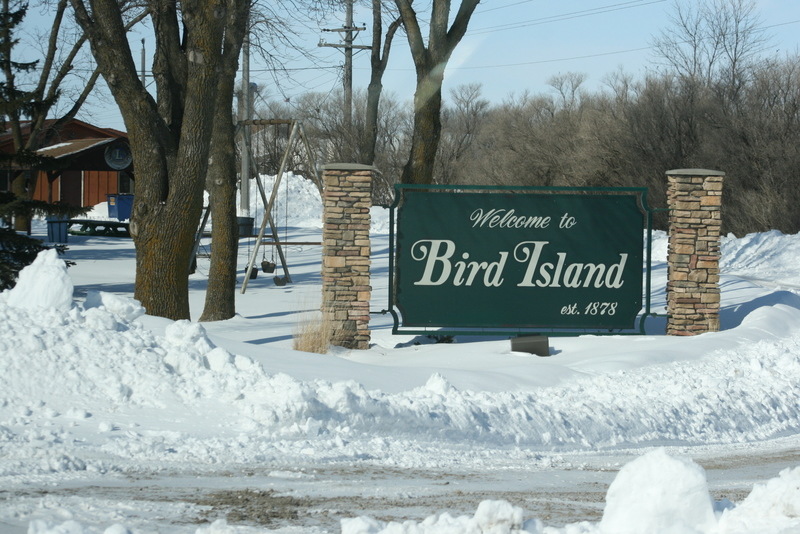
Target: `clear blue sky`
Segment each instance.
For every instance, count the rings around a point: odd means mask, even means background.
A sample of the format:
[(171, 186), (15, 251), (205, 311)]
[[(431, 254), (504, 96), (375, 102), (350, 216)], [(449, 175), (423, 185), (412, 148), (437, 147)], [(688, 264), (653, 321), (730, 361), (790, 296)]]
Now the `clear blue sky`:
[[(642, 76), (656, 61), (651, 46), (653, 38), (668, 26), (673, 3), (668, 0), (483, 0), (470, 23), (469, 31), (457, 49), (445, 73), (445, 90), (466, 83), (481, 83), (483, 96), (497, 103), (510, 95), (525, 92), (539, 93), (549, 91), (547, 80), (560, 73), (577, 72), (587, 75), (586, 88), (599, 88), (605, 76), (621, 68), (636, 77)], [(293, 79), (281, 75), (277, 84), (255, 58), (252, 64), (252, 80), (263, 87), (263, 96), (268, 99), (294, 99), (306, 90), (326, 93), (341, 87), (342, 53), (336, 49), (315, 47), (319, 39), (336, 42), (337, 34), (321, 32), (321, 28), (338, 28), (344, 23), (344, 10), (333, 15), (316, 27), (309, 27), (307, 47), (318, 55), (317, 68), (303, 59), (287, 65), (288, 69), (310, 69), (293, 71)], [(757, 10), (764, 27), (772, 37), (770, 52), (793, 53), (800, 51), (800, 0), (756, 0)], [(385, 90), (393, 93), (402, 101), (410, 101), (413, 95), (415, 77), (405, 35), (400, 32), (396, 38), (384, 83)], [(354, 62), (354, 84), (356, 89), (366, 87), (369, 75), (369, 54), (365, 51), (356, 55)], [(123, 127), (118, 115), (107, 105), (91, 107), (92, 122), (106, 126)], [(371, 43), (369, 30), (371, 15), (366, 6), (370, 2), (360, 2), (366, 5), (357, 8), (354, 23), (369, 28), (358, 36), (357, 44)], [(137, 63), (141, 37), (152, 39), (146, 32), (131, 34)]]
[[(479, 6), (471, 22), (469, 31), (457, 50), (446, 71), (446, 86), (451, 87), (465, 83), (482, 83), (484, 96), (494, 101), (500, 101), (511, 93), (548, 91), (547, 80), (558, 73), (577, 72), (586, 74), (588, 87), (599, 86), (605, 76), (621, 67), (633, 75), (642, 75), (655, 60), (651, 46), (652, 39), (668, 26), (673, 3), (669, 0), (569, 0), (484, 0)], [(800, 0), (758, 0), (757, 5), (763, 22), (775, 36), (775, 48), (791, 52), (800, 47)], [(384, 85), (404, 96), (412, 94), (414, 74), (404, 34), (397, 44)], [(366, 56), (357, 66), (367, 69), (368, 63)]]

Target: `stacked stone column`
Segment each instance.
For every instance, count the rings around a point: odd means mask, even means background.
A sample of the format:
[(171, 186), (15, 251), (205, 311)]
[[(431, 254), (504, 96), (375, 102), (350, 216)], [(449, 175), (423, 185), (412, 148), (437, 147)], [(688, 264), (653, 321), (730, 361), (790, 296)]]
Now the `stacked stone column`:
[(667, 288), (667, 335), (692, 335), (719, 330), (720, 293), (719, 276), (721, 215), (721, 204), (724, 172), (696, 168), (667, 171), (668, 188), (667, 197), (669, 211), (668, 277)]
[(355, 164), (334, 164), (325, 166), (324, 176), (323, 213), (322, 310), (331, 326), (333, 344), (354, 349), (368, 349), (370, 340), (369, 321), (369, 308), (371, 295), (370, 274), (370, 214), (373, 167)]

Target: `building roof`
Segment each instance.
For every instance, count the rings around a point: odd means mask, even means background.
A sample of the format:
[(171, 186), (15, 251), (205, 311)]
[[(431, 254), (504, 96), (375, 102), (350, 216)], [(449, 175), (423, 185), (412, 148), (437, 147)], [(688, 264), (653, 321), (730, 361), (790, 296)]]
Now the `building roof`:
[[(45, 139), (44, 144), (51, 146), (79, 139), (87, 139), (114, 138), (127, 137), (127, 133), (111, 128), (101, 128), (77, 119), (73, 119), (62, 125), (58, 132), (52, 129), (57, 121), (53, 119), (47, 119), (42, 133)], [(4, 131), (0, 131), (0, 152), (10, 153), (14, 151), (13, 144), (13, 137), (9, 128)], [(24, 140), (30, 135), (30, 121), (23, 121), (21, 125)]]
[(41, 155), (56, 158), (56, 159), (77, 154), (95, 147), (110, 143), (118, 139), (116, 138), (97, 138), (91, 139), (79, 139), (60, 143), (42, 148), (36, 152)]

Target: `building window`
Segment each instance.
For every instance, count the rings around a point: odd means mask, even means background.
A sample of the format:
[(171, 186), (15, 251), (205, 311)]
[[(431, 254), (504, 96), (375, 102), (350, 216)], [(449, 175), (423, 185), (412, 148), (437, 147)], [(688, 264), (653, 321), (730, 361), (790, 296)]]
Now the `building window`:
[(134, 190), (135, 182), (133, 178), (130, 173), (125, 171), (120, 171), (118, 177), (118, 192), (121, 194), (134, 194)]

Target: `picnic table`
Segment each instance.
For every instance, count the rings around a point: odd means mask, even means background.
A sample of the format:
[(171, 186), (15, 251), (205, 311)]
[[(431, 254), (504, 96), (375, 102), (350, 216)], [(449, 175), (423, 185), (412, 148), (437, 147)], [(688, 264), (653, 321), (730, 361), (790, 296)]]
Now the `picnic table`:
[[(75, 235), (107, 236), (116, 237), (130, 237), (129, 227), (129, 223), (116, 220), (73, 219), (68, 219), (67, 224), (69, 233)], [(77, 228), (72, 227), (77, 226)]]

